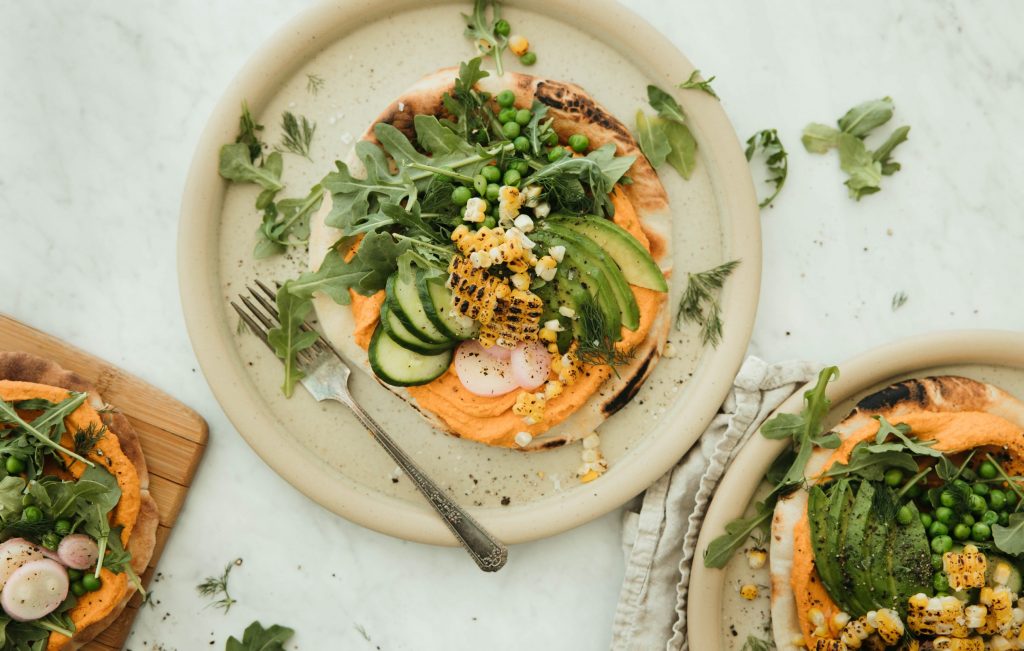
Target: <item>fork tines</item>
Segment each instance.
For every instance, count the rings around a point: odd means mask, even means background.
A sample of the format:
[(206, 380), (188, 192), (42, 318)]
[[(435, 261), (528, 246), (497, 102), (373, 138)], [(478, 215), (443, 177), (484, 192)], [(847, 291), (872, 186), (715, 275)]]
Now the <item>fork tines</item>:
[[(231, 305), (251, 331), (273, 350), (274, 346), (269, 342), (268, 335), (269, 330), (280, 326), (279, 315), (276, 305), (276, 292), (258, 279), (253, 282), (257, 287), (247, 286), (252, 298), (243, 294), (238, 295), (239, 300), (245, 305), (246, 310), (234, 301), (230, 301)], [(320, 356), (331, 351), (318, 334), (316, 342), (309, 348), (298, 352), (297, 357), (300, 363), (306, 365), (313, 364)], [(305, 332), (317, 332), (304, 322), (299, 328)]]

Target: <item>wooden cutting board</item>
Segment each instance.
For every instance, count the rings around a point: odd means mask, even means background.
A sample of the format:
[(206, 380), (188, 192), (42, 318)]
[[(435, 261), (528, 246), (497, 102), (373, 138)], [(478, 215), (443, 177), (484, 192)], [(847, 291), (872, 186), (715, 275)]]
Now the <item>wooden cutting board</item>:
[[(106, 362), (39, 331), (0, 314), (0, 350), (29, 352), (51, 360), (91, 381), (97, 388), (104, 400), (119, 409), (129, 420), (139, 436), (148, 465), (150, 477), (150, 491), (158, 506), (159, 522), (156, 546), (148, 568), (141, 580), (148, 586), (183, 503), (207, 441), (208, 429), (204, 420), (194, 411), (154, 387)], [(137, 593), (120, 617), (92, 642), (83, 647), (83, 651), (109, 651), (123, 647), (142, 600)]]

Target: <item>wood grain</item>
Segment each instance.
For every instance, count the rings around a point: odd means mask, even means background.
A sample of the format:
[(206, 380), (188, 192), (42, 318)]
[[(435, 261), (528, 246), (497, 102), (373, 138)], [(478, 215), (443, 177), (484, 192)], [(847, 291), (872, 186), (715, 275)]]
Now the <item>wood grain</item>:
[[(55, 338), (0, 314), (0, 350), (29, 352), (51, 360), (93, 382), (106, 402), (118, 408), (128, 419), (139, 435), (150, 473), (150, 491), (157, 504), (160, 522), (157, 534), (157, 542), (150, 565), (142, 577), (144, 584), (148, 586), (178, 515), (207, 442), (208, 430), (206, 423), (196, 412), (156, 388), (104, 361), (69, 345)], [(112, 651), (123, 648), (135, 617), (141, 605), (141, 598), (136, 594), (118, 619), (92, 642), (83, 647), (83, 651)]]

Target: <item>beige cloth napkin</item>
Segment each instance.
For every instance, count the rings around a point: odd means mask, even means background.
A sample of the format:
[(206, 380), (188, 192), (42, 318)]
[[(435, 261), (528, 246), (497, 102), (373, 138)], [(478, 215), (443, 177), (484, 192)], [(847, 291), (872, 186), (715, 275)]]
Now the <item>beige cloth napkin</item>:
[(684, 651), (688, 649), (686, 637), (686, 601), (690, 569), (701, 524), (714, 490), (738, 450), (775, 408), (815, 376), (820, 366), (806, 362), (767, 363), (751, 356), (744, 363), (721, 409), (696, 444), (673, 469), (651, 486), (642, 497), (639, 512), (628, 508), (623, 517), (623, 542), (626, 555), (626, 571), (614, 620), (611, 648), (615, 651)]

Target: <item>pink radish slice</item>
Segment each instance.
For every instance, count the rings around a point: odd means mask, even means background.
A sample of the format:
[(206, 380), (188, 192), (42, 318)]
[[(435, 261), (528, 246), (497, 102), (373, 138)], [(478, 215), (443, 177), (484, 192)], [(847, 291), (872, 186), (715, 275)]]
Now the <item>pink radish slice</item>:
[(489, 355), (497, 359), (504, 361), (509, 361), (513, 350), (496, 344), (490, 347), (484, 347), (483, 350)]
[(19, 621), (28, 621), (40, 619), (56, 609), (66, 597), (69, 589), (69, 579), (66, 569), (59, 563), (50, 559), (42, 558), (25, 563), (12, 574), (0, 593), (0, 604), (12, 619)]
[(98, 546), (95, 540), (85, 534), (73, 534), (63, 538), (58, 547), (59, 561), (68, 567), (79, 570), (84, 570), (95, 566), (98, 556)]
[(468, 341), (460, 344), (456, 352), (454, 364), (456, 373), (464, 387), (473, 394), (483, 396), (495, 396), (504, 394), (516, 389), (519, 384), (513, 379), (510, 363), (496, 358), (486, 353), (485, 349), (476, 341)]
[(522, 344), (512, 351), (510, 363), (511, 363), (512, 376), (519, 386), (524, 389), (531, 390), (538, 388), (548, 380), (552, 358), (550, 353), (543, 344), (535, 343), (533, 344)]
[(0, 589), (4, 586), (14, 572), (27, 562), (44, 558), (43, 548), (22, 538), (13, 538), (0, 544)]
[(44, 557), (51, 559), (58, 562), (62, 562), (58, 552), (48, 549), (45, 547), (40, 547), (40, 550)]

